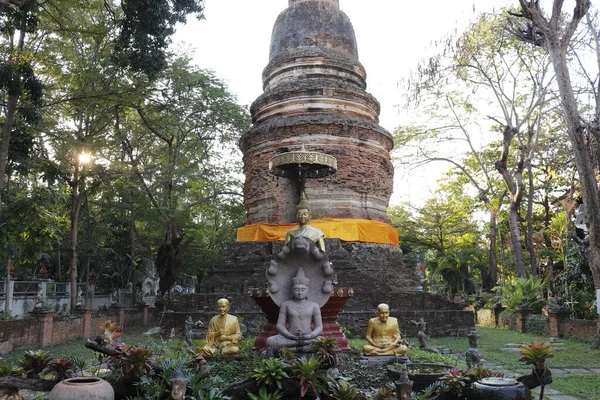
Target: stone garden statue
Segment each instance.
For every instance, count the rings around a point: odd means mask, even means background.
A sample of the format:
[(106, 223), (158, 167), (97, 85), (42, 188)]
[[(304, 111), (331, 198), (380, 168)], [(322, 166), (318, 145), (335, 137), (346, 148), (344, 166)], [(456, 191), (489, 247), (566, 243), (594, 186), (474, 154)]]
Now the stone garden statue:
[(389, 306), (386, 304), (380, 304), (377, 308), (377, 317), (370, 319), (368, 323), (366, 338), (369, 344), (363, 346), (363, 352), (365, 356), (403, 356), (408, 352), (408, 347), (401, 342), (401, 337), (397, 319), (393, 317), (389, 317)]
[(478, 338), (479, 336), (474, 326), (467, 335), (469, 342), (469, 349), (466, 351), (465, 356), (468, 369), (474, 368), (481, 365), (481, 355), (477, 349), (478, 345)]
[(318, 304), (307, 299), (309, 287), (309, 279), (306, 278), (302, 267), (300, 267), (296, 275), (292, 280), (292, 299), (286, 301), (280, 306), (280, 310), (276, 326), (279, 334), (268, 338), (266, 343), (268, 347), (275, 348), (285, 347), (295, 352), (309, 352), (311, 344), (318, 339), (323, 330), (320, 308)]
[(242, 336), (237, 317), (228, 314), (230, 307), (228, 299), (222, 298), (217, 301), (217, 310), (219, 314), (211, 319), (209, 323), (206, 339), (207, 343), (202, 349), (202, 355), (205, 357), (214, 357), (218, 350), (221, 355), (232, 356), (238, 356), (240, 352), (238, 345), (240, 343)]
[(268, 338), (266, 342), (267, 347), (272, 348), (286, 347), (293, 351), (304, 353), (309, 352), (311, 343), (317, 340), (323, 329), (320, 309), (327, 301), (333, 292), (334, 272), (324, 249), (323, 233), (317, 229), (309, 226), (310, 216), (310, 208), (303, 193), (296, 209), (299, 227), (291, 230), (286, 235), (286, 243), (266, 270), (265, 275), (267, 279), (269, 295), (280, 309), (276, 326), (279, 334)]
[(411, 320), (410, 322), (416, 325), (418, 329), (418, 335), (417, 335), (419, 342), (420, 348), (427, 351), (434, 353), (439, 353), (439, 351), (436, 347), (432, 346), (427, 343), (429, 336), (425, 333), (427, 324), (422, 317), (417, 321)]

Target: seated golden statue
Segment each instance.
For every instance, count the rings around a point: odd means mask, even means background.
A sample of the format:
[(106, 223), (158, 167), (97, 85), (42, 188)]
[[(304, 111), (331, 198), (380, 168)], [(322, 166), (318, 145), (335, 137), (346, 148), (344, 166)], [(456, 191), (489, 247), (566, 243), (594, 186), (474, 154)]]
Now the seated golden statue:
[(303, 236), (309, 239), (316, 244), (317, 247), (323, 252), (325, 252), (324, 234), (320, 230), (309, 225), (310, 221), (310, 206), (306, 198), (306, 196), (303, 191), (299, 202), (296, 207), (296, 217), (299, 227), (291, 230), (287, 232), (285, 242), (287, 244), (297, 237)]
[(386, 304), (380, 304), (377, 308), (377, 312), (378, 316), (369, 320), (366, 339), (370, 343), (363, 346), (363, 353), (367, 356), (402, 356), (406, 354), (408, 350), (407, 346), (400, 343), (401, 339), (400, 332), (397, 319), (393, 317), (389, 317), (389, 306)]
[(230, 308), (229, 301), (223, 298), (218, 300), (217, 305), (217, 310), (219, 314), (211, 319), (209, 325), (206, 339), (207, 343), (202, 349), (202, 355), (205, 357), (214, 357), (219, 350), (221, 355), (236, 356), (240, 353), (238, 345), (242, 337), (240, 328), (237, 317), (227, 314)]

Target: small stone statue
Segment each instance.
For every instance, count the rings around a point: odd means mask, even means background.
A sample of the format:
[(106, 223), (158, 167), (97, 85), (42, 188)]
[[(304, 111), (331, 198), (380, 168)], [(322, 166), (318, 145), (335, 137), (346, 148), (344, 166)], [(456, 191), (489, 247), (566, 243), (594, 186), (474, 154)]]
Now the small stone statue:
[(422, 317), (417, 321), (411, 320), (410, 322), (416, 325), (418, 329), (418, 337), (420, 348), (427, 351), (434, 353), (439, 353), (439, 350), (435, 347), (428, 344), (427, 341), (429, 338), (425, 331), (426, 331), (426, 323)]
[(389, 306), (386, 304), (379, 304), (377, 311), (378, 316), (369, 320), (367, 329), (366, 338), (369, 344), (363, 346), (363, 354), (366, 356), (403, 356), (408, 352), (408, 347), (401, 343), (401, 337), (397, 319), (393, 317), (389, 317)]
[(465, 354), (467, 366), (469, 368), (474, 368), (481, 365), (481, 355), (477, 349), (478, 345), (478, 337), (480, 337), (473, 326), (471, 330), (467, 335), (469, 342), (469, 348)]
[(233, 356), (238, 356), (240, 352), (238, 345), (242, 337), (240, 328), (237, 317), (227, 314), (230, 308), (229, 301), (224, 298), (217, 300), (217, 310), (219, 314), (211, 319), (209, 325), (206, 338), (207, 344), (202, 349), (202, 355), (205, 357), (214, 357), (219, 349), (222, 355)]
[(203, 324), (201, 320), (194, 322), (191, 316), (187, 316), (187, 317), (184, 323), (184, 333), (185, 335), (184, 339), (186, 343), (191, 344), (193, 340), (199, 339), (202, 337), (201, 328)]
[(309, 279), (306, 278), (302, 267), (300, 267), (296, 275), (292, 280), (292, 299), (282, 303), (280, 310), (276, 327), (279, 334), (268, 338), (266, 342), (267, 347), (276, 348), (286, 347), (295, 352), (309, 352), (311, 344), (318, 339), (323, 330), (320, 308), (318, 304), (307, 299), (309, 287)]

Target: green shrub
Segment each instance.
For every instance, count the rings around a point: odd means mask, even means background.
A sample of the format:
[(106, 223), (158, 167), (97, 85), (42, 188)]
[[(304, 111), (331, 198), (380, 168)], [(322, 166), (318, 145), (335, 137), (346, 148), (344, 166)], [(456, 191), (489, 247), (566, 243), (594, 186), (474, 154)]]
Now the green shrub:
[(550, 335), (546, 328), (547, 317), (541, 315), (533, 314), (531, 315), (527, 315), (525, 322), (525, 331), (528, 333), (537, 335), (541, 336), (545, 336)]
[(505, 310), (500, 313), (498, 317), (498, 327), (501, 328), (511, 330), (515, 330), (516, 328), (516, 314), (512, 312), (508, 311)]
[(545, 304), (545, 301), (543, 297), (543, 290), (546, 284), (540, 279), (535, 279), (531, 278), (519, 278), (509, 281), (506, 285), (495, 287), (494, 291), (501, 293), (502, 304), (508, 311), (515, 312), (524, 306), (532, 310), (536, 313), (540, 313), (542, 308)]

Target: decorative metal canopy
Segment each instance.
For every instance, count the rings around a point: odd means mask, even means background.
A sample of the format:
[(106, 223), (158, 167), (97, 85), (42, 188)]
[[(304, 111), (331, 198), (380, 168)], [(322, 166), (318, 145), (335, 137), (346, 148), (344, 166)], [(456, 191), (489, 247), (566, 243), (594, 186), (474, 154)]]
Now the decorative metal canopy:
[(318, 152), (306, 151), (303, 146), (301, 150), (288, 152), (276, 155), (269, 162), (269, 171), (277, 176), (291, 179), (298, 178), (303, 183), (305, 179), (323, 178), (337, 173), (337, 162), (336, 158), (330, 155)]

